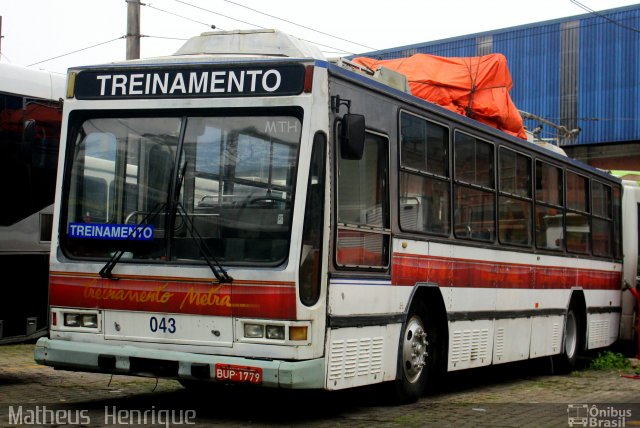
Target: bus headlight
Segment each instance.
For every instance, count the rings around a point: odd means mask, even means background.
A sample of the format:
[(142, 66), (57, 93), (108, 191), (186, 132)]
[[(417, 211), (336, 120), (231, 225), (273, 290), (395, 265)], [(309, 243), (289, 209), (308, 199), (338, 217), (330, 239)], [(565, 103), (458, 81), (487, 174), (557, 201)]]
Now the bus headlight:
[(80, 325), (80, 314), (74, 313), (65, 313), (64, 316), (64, 325), (70, 327), (79, 327)]
[(267, 339), (282, 340), (286, 339), (285, 338), (285, 333), (284, 326), (267, 325), (266, 328), (266, 335)]
[[(64, 327), (78, 328), (97, 329), (99, 328), (98, 314), (89, 312), (63, 312), (62, 315), (63, 323)], [(57, 318), (56, 313), (54, 311), (54, 319)]]
[(236, 319), (236, 336), (240, 342), (269, 344), (280, 345), (288, 345), (307, 346), (311, 344), (311, 340), (310, 335), (311, 331), (311, 321), (299, 320), (281, 320), (283, 321), (251, 319), (249, 320)]
[(83, 314), (81, 317), (81, 325), (82, 327), (91, 328), (97, 328), (98, 323), (97, 322), (97, 314)]
[(258, 324), (250, 324), (248, 323), (244, 325), (244, 336), (248, 338), (260, 338), (264, 337), (264, 335), (263, 326)]

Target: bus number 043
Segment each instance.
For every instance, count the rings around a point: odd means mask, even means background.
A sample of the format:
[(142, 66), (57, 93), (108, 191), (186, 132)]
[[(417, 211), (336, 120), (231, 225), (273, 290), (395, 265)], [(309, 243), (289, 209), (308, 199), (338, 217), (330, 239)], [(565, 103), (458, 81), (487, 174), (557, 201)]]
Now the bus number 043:
[(154, 316), (150, 318), (149, 327), (152, 332), (162, 331), (164, 333), (168, 333), (172, 334), (176, 332), (176, 322), (174, 318), (170, 318), (160, 317), (159, 319)]

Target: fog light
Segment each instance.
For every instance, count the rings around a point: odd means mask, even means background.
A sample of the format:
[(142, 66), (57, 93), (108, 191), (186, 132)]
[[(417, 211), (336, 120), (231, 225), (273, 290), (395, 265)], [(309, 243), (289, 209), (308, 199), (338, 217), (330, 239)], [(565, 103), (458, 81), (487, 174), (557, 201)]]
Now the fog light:
[(267, 339), (282, 340), (286, 339), (285, 338), (284, 330), (284, 326), (278, 326), (268, 325), (266, 328), (266, 335)]
[(262, 338), (264, 335), (263, 326), (258, 324), (245, 324), (244, 327), (244, 334), (246, 338)]
[(74, 327), (79, 327), (80, 325), (80, 314), (72, 313), (65, 313), (64, 316), (64, 324), (65, 326)]
[(82, 327), (91, 328), (97, 328), (97, 315), (95, 314), (83, 314), (81, 317), (81, 323)]
[(289, 339), (292, 340), (297, 340), (301, 341), (304, 340), (306, 341), (308, 336), (307, 333), (307, 326), (290, 326), (289, 329)]

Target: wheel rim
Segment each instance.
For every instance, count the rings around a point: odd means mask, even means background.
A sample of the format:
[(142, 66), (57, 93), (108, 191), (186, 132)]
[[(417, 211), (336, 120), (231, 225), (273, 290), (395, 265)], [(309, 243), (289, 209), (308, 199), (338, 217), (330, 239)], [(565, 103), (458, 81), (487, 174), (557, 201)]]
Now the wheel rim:
[(413, 316), (409, 321), (405, 330), (403, 344), (403, 366), (405, 377), (410, 383), (414, 383), (418, 380), (424, 369), (428, 355), (427, 345), (428, 346), (427, 336), (422, 321), (418, 316)]
[(577, 342), (577, 325), (575, 316), (572, 310), (567, 313), (567, 318), (565, 326), (565, 355), (570, 358), (572, 358), (576, 352)]

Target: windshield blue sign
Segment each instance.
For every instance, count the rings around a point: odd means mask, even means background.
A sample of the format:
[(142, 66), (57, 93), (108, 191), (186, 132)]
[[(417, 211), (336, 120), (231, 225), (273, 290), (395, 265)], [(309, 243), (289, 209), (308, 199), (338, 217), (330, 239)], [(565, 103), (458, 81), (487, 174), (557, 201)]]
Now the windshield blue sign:
[(147, 241), (153, 240), (154, 236), (154, 229), (153, 225), (138, 226), (129, 224), (113, 224), (83, 223), (69, 223), (68, 237), (73, 238), (83, 238), (109, 240), (124, 240)]

